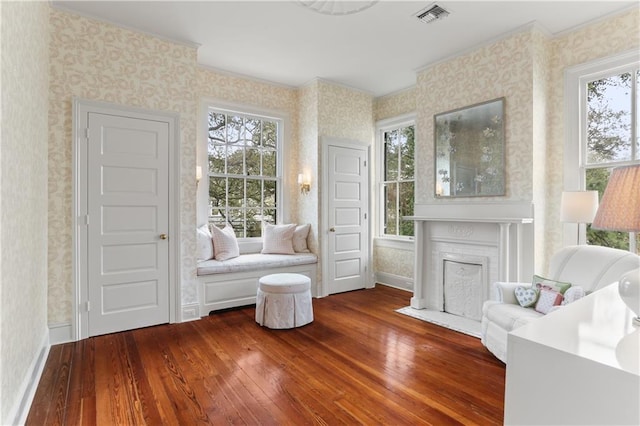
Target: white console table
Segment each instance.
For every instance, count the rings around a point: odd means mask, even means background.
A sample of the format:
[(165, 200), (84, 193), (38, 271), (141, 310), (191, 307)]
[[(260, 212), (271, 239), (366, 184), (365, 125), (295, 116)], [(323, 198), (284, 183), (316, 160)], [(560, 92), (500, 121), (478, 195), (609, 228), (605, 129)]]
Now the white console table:
[(505, 412), (504, 422), (508, 425), (534, 424), (539, 425), (613, 425), (640, 425), (640, 329), (631, 325), (632, 313), (623, 303), (617, 292), (617, 284), (613, 284), (515, 330), (508, 335), (508, 352), (506, 373)]

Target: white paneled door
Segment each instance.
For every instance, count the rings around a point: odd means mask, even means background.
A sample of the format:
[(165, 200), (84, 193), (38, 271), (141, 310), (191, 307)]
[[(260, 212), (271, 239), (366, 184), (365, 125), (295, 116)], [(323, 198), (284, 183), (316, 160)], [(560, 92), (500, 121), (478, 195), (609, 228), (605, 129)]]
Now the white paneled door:
[(167, 122), (93, 112), (87, 114), (88, 125), (86, 154), (87, 226), (88, 335), (92, 336), (169, 322), (169, 250), (168, 245), (169, 223), (169, 126)]
[(367, 152), (366, 148), (329, 145), (327, 170), (328, 176), (328, 232), (327, 236), (328, 254), (327, 258), (328, 284), (328, 293), (331, 294), (365, 288), (367, 283), (366, 277), (368, 257), (368, 191)]

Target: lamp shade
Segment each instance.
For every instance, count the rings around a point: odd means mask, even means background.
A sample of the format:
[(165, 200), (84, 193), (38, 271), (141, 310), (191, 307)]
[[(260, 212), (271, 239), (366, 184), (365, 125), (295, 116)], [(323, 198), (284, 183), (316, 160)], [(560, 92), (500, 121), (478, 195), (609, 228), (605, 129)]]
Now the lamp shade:
[(604, 193), (597, 212), (592, 224), (592, 228), (604, 230), (628, 232), (640, 232), (640, 165), (634, 165), (615, 168), (612, 173)]
[(578, 223), (591, 223), (593, 220), (598, 208), (598, 191), (566, 191), (562, 193), (561, 202), (561, 222)]

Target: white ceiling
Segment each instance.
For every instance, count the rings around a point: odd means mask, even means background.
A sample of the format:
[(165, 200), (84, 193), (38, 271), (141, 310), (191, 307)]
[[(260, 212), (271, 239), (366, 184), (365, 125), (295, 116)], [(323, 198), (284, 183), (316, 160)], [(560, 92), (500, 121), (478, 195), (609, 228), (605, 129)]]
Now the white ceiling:
[(416, 70), (489, 41), (534, 22), (553, 35), (638, 5), (637, 1), (440, 1), (436, 3), (452, 13), (446, 18), (427, 25), (413, 16), (435, 2), (382, 0), (370, 8), (356, 14), (331, 16), (314, 12), (304, 7), (297, 1), (100, 1), (53, 1), (53, 6), (181, 42), (198, 44), (198, 63), (220, 70), (296, 87), (317, 78), (321, 78), (369, 92), (378, 97), (414, 85)]

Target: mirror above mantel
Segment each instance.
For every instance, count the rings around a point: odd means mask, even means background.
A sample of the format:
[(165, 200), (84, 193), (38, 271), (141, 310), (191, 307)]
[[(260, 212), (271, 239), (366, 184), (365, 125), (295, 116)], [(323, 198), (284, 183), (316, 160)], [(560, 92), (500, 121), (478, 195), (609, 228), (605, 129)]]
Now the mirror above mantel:
[(434, 193), (436, 197), (476, 197), (505, 195), (504, 150), (505, 143), (504, 118), (504, 97), (489, 101), (434, 115), (435, 179)]

